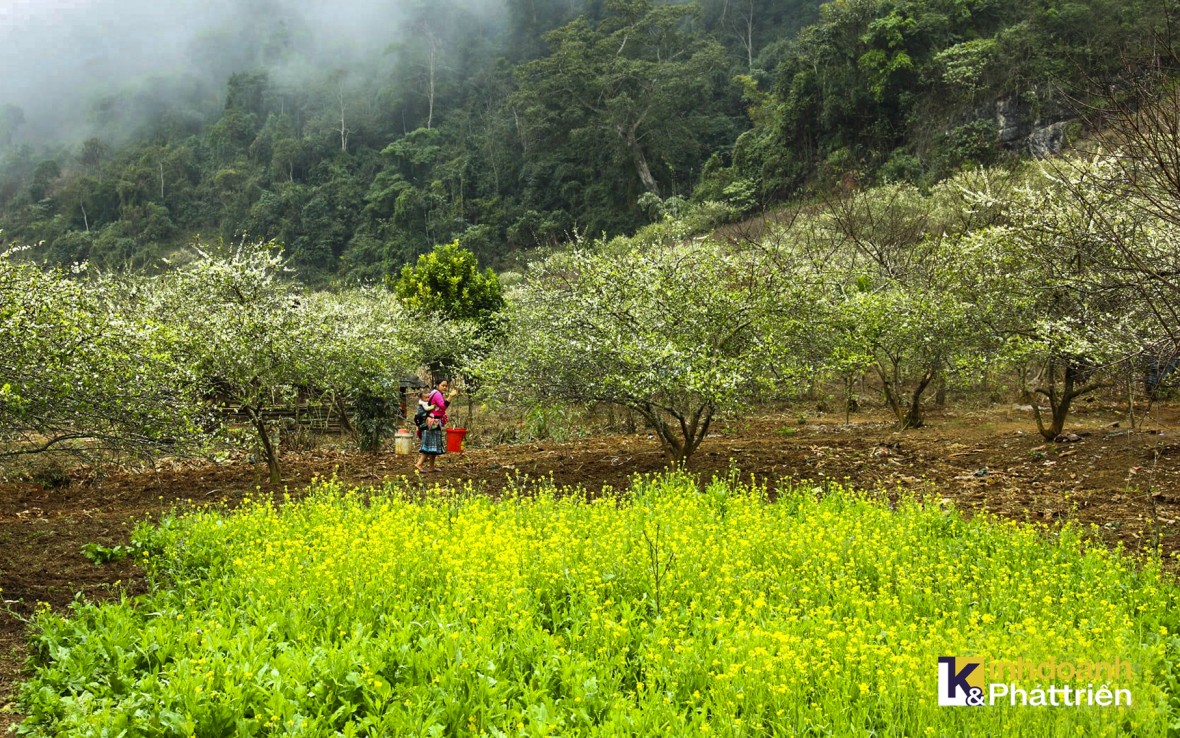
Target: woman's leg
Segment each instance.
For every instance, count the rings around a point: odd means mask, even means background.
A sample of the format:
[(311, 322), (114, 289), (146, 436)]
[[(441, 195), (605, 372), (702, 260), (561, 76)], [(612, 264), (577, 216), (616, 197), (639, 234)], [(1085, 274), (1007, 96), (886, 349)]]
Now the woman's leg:
[(414, 466), (415, 471), (419, 472), (423, 472), (423, 464), (427, 458), (427, 454), (419, 453), (417, 461)]

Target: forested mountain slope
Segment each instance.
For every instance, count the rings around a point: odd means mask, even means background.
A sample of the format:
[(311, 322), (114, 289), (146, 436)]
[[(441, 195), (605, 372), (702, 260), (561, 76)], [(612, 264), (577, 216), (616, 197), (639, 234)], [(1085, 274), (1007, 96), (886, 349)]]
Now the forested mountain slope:
[(376, 280), (433, 246), (458, 238), (486, 263), (505, 265), (519, 251), (566, 240), (575, 232), (618, 234), (631, 231), (656, 213), (692, 199), (718, 201), (718, 218), (734, 217), (797, 196), (802, 188), (854, 175), (856, 182), (884, 178), (928, 183), (962, 168), (1058, 144), (1092, 92), (1172, 45), (1176, 0), (833, 0), (702, 0), (692, 3), (627, 0), (510, 0), (490, 9), (459, 2), (420, 2), (403, 9), (378, 48), (364, 56), (326, 53), (307, 19), (268, 0), (252, 0), (253, 22), (202, 40), (193, 63), (222, 77), (216, 86), (193, 77), (147, 77), (89, 92), (86, 119), (45, 138), (20, 105), (0, 99), (0, 239), (37, 245), (26, 255), (51, 262), (91, 261), (108, 268), (150, 268), (193, 237), (278, 239), (305, 280)]

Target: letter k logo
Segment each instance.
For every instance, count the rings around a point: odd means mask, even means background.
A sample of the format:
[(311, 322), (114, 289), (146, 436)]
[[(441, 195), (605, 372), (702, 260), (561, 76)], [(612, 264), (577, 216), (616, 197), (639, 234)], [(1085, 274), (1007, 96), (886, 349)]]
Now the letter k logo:
[(979, 661), (967, 660), (961, 669), (956, 670), (956, 657), (939, 657), (938, 662), (938, 704), (945, 706), (958, 706), (975, 705), (981, 703), (968, 699), (974, 694), (973, 690), (979, 690), (969, 683), (969, 678), (980, 665)]

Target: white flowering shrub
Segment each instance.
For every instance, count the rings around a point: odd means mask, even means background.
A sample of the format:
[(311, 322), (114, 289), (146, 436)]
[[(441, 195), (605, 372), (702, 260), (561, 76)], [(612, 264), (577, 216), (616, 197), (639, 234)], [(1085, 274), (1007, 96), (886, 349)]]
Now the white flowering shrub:
[[(964, 288), (976, 303), (986, 307), (983, 323), (999, 342), (1005, 363), (1017, 369), (1027, 392), (1048, 403), (1048, 416), (1042, 413), (1039, 402), (1033, 402), (1038, 428), (1044, 438), (1053, 439), (1062, 432), (1073, 401), (1104, 386), (1115, 366), (1133, 357), (1161, 338), (1160, 304), (1134, 276), (1134, 254), (1146, 255), (1160, 248), (1162, 223), (1146, 223), (1141, 212), (1127, 206), (1126, 201), (1096, 187), (1095, 170), (1100, 161), (1077, 167), (1042, 171), (1009, 194), (1004, 221), (969, 234), (957, 243)], [(1134, 251), (1124, 251), (1117, 242), (1134, 245)], [(1084, 200), (1075, 196), (1080, 190), (1088, 193)]]
[(684, 459), (693, 453), (719, 414), (742, 415), (752, 412), (756, 392), (789, 373), (770, 365), (784, 361), (785, 336), (800, 327), (781, 310), (791, 281), (758, 251), (725, 250), (710, 244), (646, 250), (625, 249), (616, 244), (610, 254), (584, 250), (560, 254), (534, 265), (521, 285), (509, 294), (505, 337), (479, 369), (495, 393), (529, 405), (557, 402), (614, 404), (634, 410), (649, 423), (671, 458)]
[(139, 456), (191, 447), (198, 441), (198, 403), (187, 385), (185, 372), (162, 339), (167, 329), (132, 310), (122, 283), (88, 277), (84, 265), (69, 272), (59, 269), (45, 270), (34, 264), (15, 260), (11, 252), (0, 253), (0, 456), (34, 453), (53, 449), (131, 453)]

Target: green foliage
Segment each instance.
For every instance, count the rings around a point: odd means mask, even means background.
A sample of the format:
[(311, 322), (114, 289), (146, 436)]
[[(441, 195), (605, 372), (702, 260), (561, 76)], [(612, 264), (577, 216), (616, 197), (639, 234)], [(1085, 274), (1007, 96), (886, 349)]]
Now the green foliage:
[(433, 251), (420, 257), (414, 266), (405, 265), (399, 278), (391, 284), (392, 290), (408, 309), (425, 313), (436, 313), (452, 320), (469, 320), (488, 327), (503, 306), (504, 302), (498, 278), (490, 268), (480, 272), (477, 259), (472, 252), (460, 246), (456, 240), (448, 244), (437, 246)]
[(645, 222), (641, 194), (721, 204), (739, 216), (798, 195), (812, 186), (844, 181), (907, 181), (926, 184), (1025, 150), (1033, 127), (1076, 116), (1067, 100), (1086, 100), (1140, 60), (1174, 44), (1175, 0), (1019, 3), (1014, 0), (861, 0), (821, 4), (815, 0), (702, 0), (698, 3), (572, 0), (549, 7), (513, 0), (495, 22), (449, 0), (409, 3), (393, 27), (405, 32), (389, 38), (389, 53), (342, 68), (316, 69), (292, 86), (287, 71), (306, 61), (298, 44), (244, 31), (243, 47), (216, 61), (226, 78), (224, 94), (166, 92), (152, 107), (167, 111), (137, 129), (117, 111), (134, 108), (120, 91), (102, 95), (94, 117), (105, 124), (103, 136), (42, 150), (16, 144), (28, 134), (20, 108), (0, 108), (0, 225), (16, 242), (36, 244), (36, 257), (62, 266), (86, 259), (102, 269), (151, 269), (201, 233), (215, 239), (276, 241), (309, 284), (376, 283), (441, 243), (458, 238), (488, 266), (509, 265), (517, 252), (571, 241), (577, 233), (627, 235)]
[(81, 552), (84, 557), (97, 565), (119, 562), (141, 551), (138, 546), (118, 544), (110, 547), (95, 543), (87, 543), (82, 548)]
[(259, 436), (261, 452), (267, 460), (273, 483), (280, 481), (278, 455), (260, 411), (268, 404), (293, 398), (297, 387), (316, 378), (319, 368), (304, 349), (311, 344), (313, 325), (301, 303), (295, 285), (283, 279), (283, 264), (272, 244), (245, 244), (225, 256), (200, 253), (199, 258), (183, 269), (166, 274), (155, 284), (148, 310), (157, 320), (170, 322), (178, 349), (187, 357), (194, 385), (217, 402), (241, 407), (249, 416)]
[[(217, 404), (240, 408), (249, 417), (274, 481), (280, 477), (279, 455), (262, 412), (269, 405), (291, 403), (303, 392), (317, 392), (352, 400), (396, 397), (398, 380), (436, 352), (464, 345), (462, 327), (445, 327), (432, 318), (411, 316), (389, 292), (373, 288), (330, 293), (309, 293), (291, 278), (274, 244), (246, 244), (222, 254), (203, 252), (184, 268), (153, 279), (149, 286), (146, 310), (168, 328), (175, 352), (185, 357), (191, 383)], [(379, 443), (380, 429), (365, 428), (365, 444)]]
[(397, 399), (396, 384), (381, 394), (366, 391), (358, 394), (354, 401), (355, 411), (355, 423), (358, 435), (359, 446), (362, 451), (375, 452), (380, 450), (384, 439), (393, 434), (399, 428), (397, 423), (400, 407)]
[(754, 128), (738, 137), (732, 158), (735, 174), (762, 183), (764, 197), (782, 198), (792, 194), (809, 179), (828, 173), (834, 180), (847, 173), (874, 172), (889, 160), (881, 177), (887, 180), (932, 181), (951, 175), (958, 167), (986, 165), (998, 158), (1001, 142), (992, 122), (997, 103), (1009, 103), (1007, 149), (1021, 152), (1036, 120), (1053, 121), (1077, 115), (1064, 100), (1070, 95), (1086, 99), (1098, 83), (1128, 72), (1124, 66), (1157, 54), (1154, 38), (1169, 39), (1171, 3), (1074, 3), (1061, 0), (1032, 4), (1011, 0), (938, 3), (927, 0), (867, 0), (824, 4), (819, 22), (804, 29), (789, 47), (771, 82), (759, 85), (764, 98), (750, 115)]
[[(1041, 429), (1049, 437), (1060, 431), (1073, 399), (1100, 386), (1110, 368), (1147, 349), (1162, 350), (1169, 342), (1176, 293), (1167, 279), (1125, 276), (1174, 272), (1175, 223), (1153, 210), (1153, 190), (1139, 195), (1123, 186), (1120, 159), (1063, 164), (1065, 174), (1040, 169), (964, 171), (926, 191), (902, 182), (830, 197), (777, 222), (768, 219), (760, 236), (716, 242), (692, 239), (693, 233), (733, 217), (733, 210), (714, 201), (644, 198), (659, 219), (632, 238), (615, 238), (540, 261), (512, 280), (507, 311), (497, 277), (456, 241), (434, 249), (391, 287), (310, 292), (294, 280), (274, 244), (255, 244), (199, 256), (168, 274), (150, 278), (85, 280), (6, 259), (9, 370), (0, 395), (9, 442), (90, 440), (151, 450), (197, 440), (198, 398), (245, 412), (276, 479), (280, 453), (262, 409), (313, 397), (358, 410), (355, 427), (365, 448), (377, 449), (395, 421), (393, 405), (398, 379), (426, 362), (445, 374), (461, 369), (474, 381), (488, 380), (487, 397), (525, 405), (541, 425), (553, 425), (551, 408), (606, 403), (629, 407), (650, 423), (671, 457), (690, 455), (714, 419), (761, 395), (783, 397), (801, 382), (837, 379), (851, 402), (854, 384), (870, 371), (903, 427), (922, 425), (925, 393), (930, 386), (967, 385), (992, 370), (1015, 371), (1026, 389), (1048, 398), (1053, 416)], [(50, 381), (35, 374), (42, 365), (54, 369)], [(120, 383), (128, 375), (138, 377), (134, 390)]]
[(988, 85), (987, 75), (991, 67), (999, 62), (997, 55), (1000, 50), (1000, 42), (994, 38), (975, 39), (958, 43), (935, 54), (932, 60), (935, 65), (941, 68), (941, 79), (949, 88), (969, 94), (973, 94)]
[[(901, 499), (890, 503), (838, 487), (778, 487), (771, 503), (764, 487), (674, 473), (635, 480), (628, 494), (595, 503), (579, 492), (525, 482), (502, 501), (464, 489), (424, 490), (397, 485), (351, 491), (325, 482), (281, 507), (249, 501), (238, 512), (208, 511), (166, 520), (134, 535), (153, 590), (134, 600), (76, 604), (68, 614), (41, 612), (30, 637), (32, 678), (21, 691), (22, 733), (33, 736), (266, 735), (637, 735), (861, 734), (1165, 736), (1177, 715), (1173, 693), (1180, 590), (1159, 566), (1128, 561), (1068, 527), (1049, 536), (1041, 530)], [(938, 657), (963, 653), (995, 660), (1128, 663), (1134, 672), (1109, 684), (1132, 692), (1133, 704), (1120, 708), (1024, 708), (1017, 723), (1007, 706), (958, 709), (939, 707), (934, 695)], [(1031, 691), (1034, 679), (1013, 679)]]
[[(671, 182), (684, 179), (706, 158), (718, 132), (735, 134), (726, 114), (722, 47), (693, 28), (689, 21), (691, 6), (633, 0), (606, 4), (597, 22), (583, 17), (546, 35), (551, 54), (521, 66), (516, 72), (521, 84), (515, 98), (523, 108), (523, 120), (529, 148), (544, 155), (536, 172), (555, 188), (572, 190), (591, 232), (618, 232), (617, 222), (632, 226), (637, 223), (636, 201), (641, 193), (665, 194)], [(602, 205), (610, 208), (610, 213), (600, 213)]]
[[(223, 105), (149, 127), (145, 138), (96, 138), (42, 152), (13, 142), (26, 133), (20, 109), (0, 109), (0, 223), (38, 259), (66, 265), (85, 258), (104, 271), (182, 265), (190, 258), (180, 246), (198, 231), (230, 243), (269, 243), (265, 255), (206, 255), (159, 279), (93, 279), (64, 270), (35, 273), (5, 257), (10, 340), (0, 390), (0, 429), (16, 444), (81, 434), (146, 450), (194, 440), (197, 391), (248, 408), (318, 392), (360, 407), (363, 443), (374, 448), (389, 428), (392, 381), (421, 361), (455, 367), (496, 341), (504, 299), (497, 276), (478, 264), (521, 268), (516, 250), (547, 250), (587, 232), (604, 235), (595, 251), (538, 265), (519, 291), (514, 317), (545, 338), (508, 340), (513, 361), (532, 361), (521, 395), (544, 409), (545, 367), (580, 389), (555, 396), (651, 405), (650, 421), (676, 456), (732, 397), (727, 371), (784, 392), (800, 374), (840, 378), (848, 393), (859, 372), (874, 371), (903, 423), (919, 422), (923, 390), (930, 381), (968, 381), (987, 365), (1020, 366), (1031, 392), (1120, 359), (1144, 342), (1158, 348), (1174, 341), (1175, 275), (1171, 116), (1162, 117), (1163, 146), (1125, 147), (1124, 169), (1108, 162), (1072, 180), (987, 169), (1026, 143), (1028, 126), (1073, 115), (1063, 101), (1121, 73), (1124, 60), (1175, 43), (1166, 33), (1175, 3), (859, 0), (833, 3), (704, 0), (700, 5), (629, 0), (539, 4), (510, 0), (503, 22), (489, 23), (454, 3), (411, 3), (402, 10), (413, 37), (394, 44), (380, 64), (321, 71), (295, 90), (261, 67), (236, 69), (227, 81)], [(812, 194), (797, 228), (728, 229), (766, 252), (680, 244), (802, 191)], [(738, 330), (761, 355), (692, 350), (725, 333), (736, 295), (746, 295), (758, 317)], [(600, 397), (599, 368), (642, 378)], [(1125, 96), (1152, 102), (1164, 76), (1148, 75), (1153, 83)], [(309, 284), (351, 288), (311, 294), (286, 271), (292, 267)], [(677, 254), (692, 254), (705, 285), (689, 277)], [(1141, 302), (1112, 274), (1134, 274)], [(110, 124), (117, 99), (94, 111)], [(1033, 175), (1020, 192), (1003, 180)], [(34, 375), (39, 361), (51, 370), (50, 381)], [(765, 281), (738, 272), (756, 264)], [(267, 46), (285, 60), (296, 48)], [(134, 375), (138, 395), (117, 382)], [(22, 308), (22, 289), (39, 296)]]
[(921, 395), (939, 374), (974, 369), (967, 360), (980, 343), (973, 331), (976, 316), (970, 304), (940, 280), (932, 284), (894, 283), (884, 289), (853, 292), (835, 305), (841, 325), (847, 326), (829, 360), (828, 368), (838, 373), (854, 372), (868, 363), (881, 382), (887, 400), (902, 428), (917, 427), (924, 424), (921, 412)]
[(550, 440), (559, 443), (564, 443), (587, 434), (585, 412), (578, 406), (547, 404), (539, 404), (528, 408), (523, 419), (523, 426), (513, 440), (526, 443), (531, 441)]
[[(636, 163), (642, 159), (665, 194), (688, 195), (706, 158), (732, 141), (742, 126), (736, 98), (726, 83), (735, 60), (695, 20), (690, 6), (639, 1), (602, 4), (576, 0), (548, 10), (517, 2), (494, 22), (455, 2), (413, 3), (392, 27), (406, 29), (401, 38), (390, 36), (390, 55), (362, 61), (350, 69), (311, 70), (295, 87), (265, 65), (234, 69), (226, 83), (222, 107), (197, 109), (191, 126), (163, 119), (139, 132), (92, 138), (80, 147), (44, 153), (0, 145), (0, 226), (24, 243), (46, 242), (38, 256), (64, 265), (86, 257), (103, 268), (151, 267), (201, 233), (219, 239), (278, 240), (305, 280), (319, 285), (341, 279), (373, 283), (437, 245), (459, 237), (487, 264), (500, 265), (513, 251), (557, 243), (579, 228), (622, 234), (640, 223), (634, 201), (643, 188)], [(603, 85), (610, 103), (599, 111), (570, 110), (555, 73), (569, 56), (556, 41), (546, 49), (541, 37), (552, 31), (576, 44), (572, 28), (592, 28), (597, 62), (579, 60), (569, 78)], [(761, 2), (748, 44), (761, 45), (792, 21), (777, 4)], [(732, 17), (716, 27), (736, 54)], [(578, 102), (594, 105), (584, 89)]]
[(892, 184), (833, 198), (795, 228), (800, 232), (781, 247), (797, 266), (797, 279), (809, 284), (815, 308), (812, 330), (800, 347), (803, 357), (816, 374), (839, 380), (844, 385), (846, 405), (852, 401), (852, 384), (869, 371), (880, 384), (885, 401), (903, 428), (923, 425), (923, 394), (937, 379), (976, 377), (988, 355), (986, 340), (979, 329), (980, 309), (960, 287), (960, 259), (948, 235), (956, 225), (941, 221), (941, 191), (927, 196), (908, 184)]
[[(1039, 429), (1048, 440), (1060, 435), (1073, 400), (1101, 387), (1105, 379), (1104, 370), (1152, 345), (1171, 345), (1172, 328), (1159, 322), (1161, 311), (1170, 312), (1176, 303), (1126, 278), (1162, 251), (1161, 244), (1176, 238), (1176, 225), (1149, 218), (1124, 191), (1102, 189), (1099, 184), (1120, 170), (1116, 159), (1108, 157), (1085, 162), (1063, 163), (1060, 170), (1036, 170), (1025, 185), (1010, 193), (1003, 223), (967, 235), (955, 246), (962, 255), (960, 265), (973, 300), (989, 310), (985, 323), (1002, 343), (1001, 357), (1019, 370), (1025, 391), (1045, 397), (1052, 417), (1043, 420), (1038, 401), (1034, 406)], [(986, 202), (988, 194), (975, 196)]]
[(921, 181), (924, 169), (921, 159), (911, 154), (906, 153), (903, 149), (895, 149), (882, 165), (879, 171), (878, 175), (883, 183), (905, 182), (914, 183)]
[(355, 409), (355, 427), (362, 450), (378, 451), (384, 439), (395, 431), (400, 412), (400, 378), (415, 373), (422, 363), (436, 363), (444, 357), (457, 362), (476, 342), (474, 324), (408, 310), (395, 295), (381, 288), (363, 288), (334, 293), (320, 292), (305, 295), (300, 299), (306, 306), (306, 319), (313, 324), (312, 334), (303, 349), (314, 367), (314, 378), (303, 380), (312, 386), (349, 402)]
[(989, 166), (995, 163), (999, 157), (998, 133), (993, 121), (985, 120), (978, 120), (953, 129), (947, 133), (943, 142), (939, 147), (937, 161), (932, 162), (932, 168), (937, 175), (947, 175), (965, 167)]

